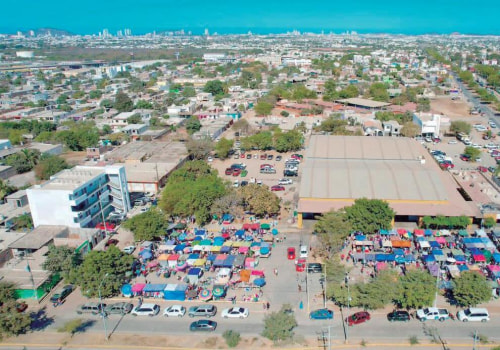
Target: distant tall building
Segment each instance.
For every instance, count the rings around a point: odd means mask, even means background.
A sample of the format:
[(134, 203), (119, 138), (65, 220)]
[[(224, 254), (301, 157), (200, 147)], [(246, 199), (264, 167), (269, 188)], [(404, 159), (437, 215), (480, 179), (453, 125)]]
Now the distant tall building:
[(131, 36), (132, 34), (130, 29), (126, 28), (125, 30), (124, 28), (124, 32), (125, 36)]
[(29, 31), (29, 36), (34, 37), (35, 36), (35, 32), (32, 30)]
[(110, 35), (108, 29), (103, 29), (103, 30), (102, 34), (103, 38), (107, 38), (111, 36)]
[(209, 36), (209, 31), (207, 27), (204, 31), (204, 35), (207, 36)]
[(116, 34), (118, 38), (119, 37), (122, 37), (123, 35), (122, 31), (120, 30), (118, 30)]

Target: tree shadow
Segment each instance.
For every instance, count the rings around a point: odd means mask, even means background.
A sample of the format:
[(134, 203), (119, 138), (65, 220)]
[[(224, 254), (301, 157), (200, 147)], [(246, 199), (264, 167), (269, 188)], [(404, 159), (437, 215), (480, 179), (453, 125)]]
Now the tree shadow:
[(82, 333), (86, 332), (86, 330), (93, 326), (96, 322), (95, 320), (86, 320), (76, 329), (75, 333)]
[(54, 317), (48, 317), (46, 312), (46, 308), (44, 305), (44, 307), (35, 312), (30, 312), (30, 316), (32, 320), (31, 325), (31, 330), (34, 331), (41, 331), (45, 329), (50, 325), (54, 323)]

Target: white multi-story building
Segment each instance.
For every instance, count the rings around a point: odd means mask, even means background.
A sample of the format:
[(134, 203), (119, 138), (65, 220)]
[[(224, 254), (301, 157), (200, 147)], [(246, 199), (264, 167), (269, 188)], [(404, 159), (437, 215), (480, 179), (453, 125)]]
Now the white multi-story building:
[(111, 211), (116, 210), (126, 213), (131, 209), (130, 200), (124, 166), (113, 166), (97, 167), (77, 166), (71, 169), (64, 170), (54, 175), (47, 181), (39, 185), (34, 186), (26, 190), (33, 220), (35, 227), (42, 225), (62, 225), (77, 228), (94, 227), (105, 219)]

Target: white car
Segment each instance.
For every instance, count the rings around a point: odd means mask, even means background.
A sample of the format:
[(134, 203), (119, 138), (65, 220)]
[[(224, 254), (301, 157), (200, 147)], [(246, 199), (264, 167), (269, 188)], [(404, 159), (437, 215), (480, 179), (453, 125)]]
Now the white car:
[(490, 121), (489, 124), (491, 128), (496, 128), (496, 126), (497, 128), (496, 123)]
[(280, 185), (289, 185), (293, 183), (292, 179), (286, 178), (282, 178), (284, 179), (280, 179), (278, 183)]
[(246, 318), (249, 316), (249, 312), (248, 308), (238, 307), (234, 307), (232, 308), (224, 309), (221, 314), (223, 318)]
[(163, 315), (167, 317), (182, 317), (184, 316), (186, 312), (186, 308), (184, 306), (178, 305), (173, 305), (169, 307), (168, 307), (164, 310)]
[(150, 303), (144, 303), (142, 304), (137, 306), (132, 310), (131, 314), (135, 316), (154, 316), (158, 314), (160, 310), (160, 309), (159, 305)]
[(470, 146), (477, 149), (481, 149), (482, 147), (482, 146), (476, 143), (474, 143)]
[(124, 248), (123, 247), (123, 252), (127, 254), (132, 254), (135, 250), (135, 246), (128, 246)]
[(459, 142), (457, 140), (453, 139), (449, 141), (448, 140), (448, 144), (456, 144)]
[(238, 188), (240, 185), (239, 180), (235, 180), (233, 184), (234, 189), (235, 188)]
[(207, 162), (213, 162), (213, 157), (209, 156), (207, 159)]

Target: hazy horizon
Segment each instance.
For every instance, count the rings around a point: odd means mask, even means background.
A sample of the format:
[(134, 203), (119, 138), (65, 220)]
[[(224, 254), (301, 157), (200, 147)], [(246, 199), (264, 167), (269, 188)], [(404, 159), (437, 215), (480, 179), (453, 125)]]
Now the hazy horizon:
[(445, 0), (435, 1), (423, 0), (419, 2), (408, 3), (392, 0), (388, 0), (382, 3), (374, 3), (369, 0), (356, 0), (346, 3), (337, 3), (314, 0), (307, 1), (290, 0), (286, 3), (274, 1), (255, 0), (247, 3), (231, 3), (226, 1), (214, 0), (210, 3), (197, 0), (146, 0), (139, 4), (135, 1), (127, 0), (118, 1), (114, 0), (105, 1), (89, 0), (84, 5), (53, 0), (43, 2), (32, 0), (19, 0), (2, 5), (5, 15), (0, 24), (0, 33), (14, 33), (19, 30), (24, 31), (41, 28), (53, 28), (70, 32), (74, 34), (96, 34), (106, 28), (113, 36), (119, 29), (130, 28), (133, 34), (179, 30), (191, 31), (195, 34), (201, 34), (207, 27), (211, 33), (217, 32), (221, 34), (241, 34), (250, 31), (257, 34), (280, 33), (295, 30), (303, 32), (331, 32), (340, 33), (348, 30), (363, 33), (414, 34), (449, 34), (455, 32), (465, 34), (500, 35), (500, 28), (495, 18), (500, 11), (500, 2), (488, 4), (488, 11), (475, 11), (466, 0)]

